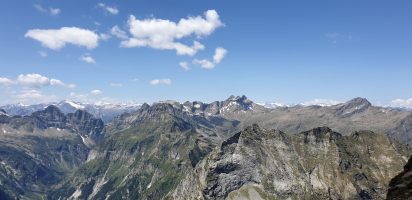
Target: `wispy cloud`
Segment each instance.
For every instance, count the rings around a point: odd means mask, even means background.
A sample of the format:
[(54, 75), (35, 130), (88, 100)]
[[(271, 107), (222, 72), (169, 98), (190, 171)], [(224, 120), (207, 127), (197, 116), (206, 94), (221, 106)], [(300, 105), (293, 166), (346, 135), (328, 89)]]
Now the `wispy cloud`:
[(80, 61), (81, 60), (89, 64), (95, 64), (96, 62), (94, 58), (92, 56), (88, 55), (84, 55), (80, 57)]
[(340, 101), (331, 99), (315, 99), (301, 103), (301, 105), (307, 106), (311, 105), (328, 106), (335, 105), (343, 102)]
[(93, 95), (101, 95), (103, 92), (101, 90), (95, 89), (96, 90), (92, 90), (90, 93)]
[(113, 87), (121, 87), (124, 86), (120, 83), (110, 83), (110, 86)]
[(181, 62), (180, 61), (179, 66), (186, 71), (190, 69), (189, 66), (190, 65), (186, 62)]
[(340, 41), (344, 40), (349, 41), (353, 39), (352, 35), (339, 33), (337, 32), (329, 32), (331, 33), (327, 33), (326, 32), (325, 37), (328, 39), (332, 41), (332, 43), (338, 43)]
[(396, 107), (412, 108), (412, 98), (408, 98), (410, 99), (395, 99), (391, 101), (391, 106)]
[(116, 25), (117, 26), (113, 26), (110, 31), (110, 33), (120, 39), (121, 39), (125, 40), (129, 38), (128, 37), (127, 33), (120, 28)]
[(46, 8), (39, 4), (35, 4), (34, 7), (37, 11), (53, 16), (55, 16), (59, 14), (60, 14), (61, 10), (58, 8), (54, 8), (52, 7)]
[(187, 55), (191, 56), (197, 53), (197, 51), (204, 49), (204, 45), (197, 41), (193, 41), (192, 45), (184, 44), (178, 41), (193, 35), (199, 38), (210, 35), (219, 27), (223, 26), (223, 24), (220, 20), (218, 13), (214, 10), (209, 10), (204, 13), (204, 16), (189, 17), (180, 19), (178, 23), (165, 19), (150, 18), (144, 19), (138, 19), (132, 15), (130, 16), (128, 21), (129, 31), (132, 37), (121, 42), (121, 47), (148, 47), (163, 50), (175, 50), (178, 55)]
[(163, 79), (154, 79), (149, 82), (151, 85), (171, 85), (172, 82), (171, 79), (167, 78)]
[(47, 52), (43, 51), (40, 51), (38, 52), (41, 57), (47, 57), (48, 56)]
[(119, 11), (116, 7), (112, 6), (109, 6), (103, 3), (98, 3), (97, 6), (101, 8), (107, 13), (114, 15), (116, 15), (120, 12)]
[(15, 98), (18, 102), (25, 103), (40, 103), (53, 102), (58, 101), (59, 98), (55, 95), (46, 95), (41, 92), (41, 91), (33, 89), (29, 89), (31, 90), (23, 90), (21, 91), (17, 94), (12, 97), (13, 98)]

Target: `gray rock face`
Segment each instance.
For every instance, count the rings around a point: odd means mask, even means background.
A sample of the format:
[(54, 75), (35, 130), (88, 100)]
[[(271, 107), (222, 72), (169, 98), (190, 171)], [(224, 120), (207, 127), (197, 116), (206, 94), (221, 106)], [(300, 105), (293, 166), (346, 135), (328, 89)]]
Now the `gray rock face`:
[(85, 111), (79, 110), (78, 109), (75, 113), (71, 113), (67, 114), (67, 122), (71, 128), (75, 130), (85, 138), (89, 138), (95, 143), (99, 142), (102, 138), (103, 137), (102, 132), (104, 128), (104, 124), (102, 120), (96, 118), (92, 115)]
[(339, 105), (339, 106), (336, 111), (336, 114), (339, 116), (344, 117), (348, 117), (357, 113), (359, 113), (363, 112), (372, 106), (372, 105), (367, 99), (358, 97), (359, 98), (355, 98), (343, 104)]
[(37, 128), (38, 129), (56, 128), (69, 130), (78, 134), (84, 139), (88, 139), (87, 143), (91, 145), (97, 143), (101, 139), (104, 126), (104, 122), (100, 119), (94, 118), (94, 116), (84, 111), (79, 110), (74, 113), (70, 113), (66, 115), (59, 110), (56, 106), (52, 105), (41, 111), (34, 112), (29, 116), (13, 116), (13, 117), (5, 115), (0, 115), (0, 123), (9, 125), (16, 129), (22, 128), (28, 131), (32, 131)]
[(302, 199), (383, 199), (386, 195), (387, 185), (391, 176), (398, 173), (401, 169), (411, 151), (406, 147), (396, 143), (383, 135), (370, 132), (357, 132), (349, 136), (344, 136), (326, 127), (318, 128), (293, 136), (274, 130), (268, 131), (253, 125), (238, 133), (224, 142), (200, 163), (197, 165), (196, 169), (185, 178), (174, 191), (169, 194), (171, 199), (185, 199), (181, 197), (189, 197), (193, 199), (285, 199), (289, 198)]
[(390, 181), (389, 186), (387, 197), (388, 200), (407, 200), (412, 199), (412, 155), (409, 159), (408, 163), (404, 166), (404, 170)]

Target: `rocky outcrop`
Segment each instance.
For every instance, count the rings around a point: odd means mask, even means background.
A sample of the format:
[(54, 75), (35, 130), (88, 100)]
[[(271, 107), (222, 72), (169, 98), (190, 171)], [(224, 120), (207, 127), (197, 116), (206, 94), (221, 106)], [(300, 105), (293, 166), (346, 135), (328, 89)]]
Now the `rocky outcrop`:
[(390, 181), (389, 186), (387, 197), (388, 200), (407, 200), (412, 199), (412, 156), (411, 156), (408, 162), (404, 167), (404, 170)]
[(331, 199), (381, 199), (386, 197), (387, 184), (392, 176), (400, 171), (407, 155), (412, 153), (407, 147), (392, 141), (384, 135), (366, 131), (357, 132), (349, 136), (344, 136), (326, 127), (321, 127), (292, 136), (276, 130), (265, 130), (255, 124), (238, 133), (224, 142), (202, 161), (197, 165), (196, 169), (182, 180), (174, 191), (169, 194), (170, 199), (183, 199), (187, 197), (194, 199)]
[(96, 118), (92, 115), (85, 111), (81, 110), (77, 110), (76, 112), (67, 114), (67, 119), (66, 123), (70, 125), (68, 126), (73, 129), (80, 134), (81, 134), (82, 137), (90, 139), (90, 141), (94, 144), (98, 142), (102, 139), (103, 135), (104, 124), (102, 120)]

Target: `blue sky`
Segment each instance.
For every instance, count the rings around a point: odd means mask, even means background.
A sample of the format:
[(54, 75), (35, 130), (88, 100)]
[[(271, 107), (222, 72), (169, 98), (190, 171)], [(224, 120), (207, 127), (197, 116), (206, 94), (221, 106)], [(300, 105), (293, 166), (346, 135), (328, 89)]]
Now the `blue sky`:
[[(365, 97), (375, 104), (403, 106), (412, 106), (411, 92), (412, 78), (412, 1), (405, 1), (247, 1), (156, 1), (41, 1), (17, 0), (3, 2), (0, 8), (0, 90), (0, 104), (21, 102), (32, 103), (69, 99), (81, 101), (122, 101), (151, 102), (168, 99), (181, 101), (192, 100), (212, 101), (226, 99), (230, 94), (240, 95), (244, 94), (258, 102), (268, 102), (297, 103), (317, 101), (344, 101), (359, 96)], [(186, 70), (178, 65), (185, 61), (190, 69)], [(185, 26), (178, 24), (180, 19), (187, 20)], [(130, 45), (132, 40), (139, 40), (139, 45)], [(122, 34), (112, 32), (115, 25)], [(221, 50), (215, 58), (217, 47)], [(195, 41), (202, 45), (194, 46)]]

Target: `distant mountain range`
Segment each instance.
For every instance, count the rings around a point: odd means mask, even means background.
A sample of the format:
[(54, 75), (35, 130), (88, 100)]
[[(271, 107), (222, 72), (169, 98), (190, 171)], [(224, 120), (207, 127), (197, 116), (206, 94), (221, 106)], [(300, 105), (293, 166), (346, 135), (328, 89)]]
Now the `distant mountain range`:
[(21, 104), (21, 103), (16, 104), (12, 104), (1, 106), (0, 108), (6, 111), (9, 115), (20, 115), (22, 116), (27, 115), (31, 115), (33, 112), (42, 110), (50, 105), (54, 105), (60, 109), (65, 114), (69, 113), (73, 113), (77, 110), (84, 110), (90, 113), (96, 117), (101, 118), (104, 122), (108, 122), (116, 116), (126, 112), (132, 112), (138, 109), (141, 104), (133, 103), (122, 103), (114, 104), (116, 103), (94, 104), (84, 103), (65, 100), (57, 103), (40, 104), (30, 105)]
[[(378, 107), (363, 98), (356, 98), (344, 103), (330, 106), (277, 106), (270, 108), (260, 105), (243, 96), (232, 96), (225, 100), (208, 103), (165, 101), (152, 104), (114, 106), (109, 104), (98, 108), (107, 117), (105, 121), (86, 110), (97, 111), (95, 106), (66, 101), (50, 105), (22, 106), (11, 106), (0, 108), (0, 199), (385, 199), (388, 187), (394, 196), (402, 194), (402, 183), (408, 172), (403, 173), (389, 185), (389, 181), (401, 172), (412, 152), (409, 146), (412, 142), (412, 112), (403, 109)], [(24, 112), (25, 116), (15, 115), (7, 111)], [(105, 110), (114, 107), (117, 114)]]

